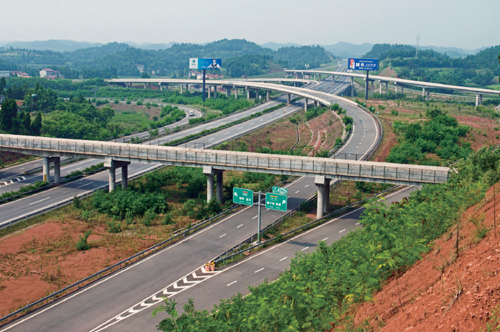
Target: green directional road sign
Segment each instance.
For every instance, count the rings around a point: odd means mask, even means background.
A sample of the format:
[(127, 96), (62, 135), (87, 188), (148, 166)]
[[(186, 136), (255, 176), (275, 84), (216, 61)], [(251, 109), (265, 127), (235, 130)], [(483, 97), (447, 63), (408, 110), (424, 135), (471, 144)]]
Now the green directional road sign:
[(272, 191), (275, 194), (285, 195), (286, 196), (287, 194), (287, 190), (288, 192), (287, 188), (273, 186)]
[(265, 204), (267, 209), (270, 209), (282, 211), (286, 211), (287, 209), (287, 196), (273, 193), (266, 193), (266, 199)]
[(253, 206), (253, 191), (251, 190), (243, 189), (234, 187), (233, 190), (233, 202), (237, 204), (242, 204), (251, 206), (252, 204)]

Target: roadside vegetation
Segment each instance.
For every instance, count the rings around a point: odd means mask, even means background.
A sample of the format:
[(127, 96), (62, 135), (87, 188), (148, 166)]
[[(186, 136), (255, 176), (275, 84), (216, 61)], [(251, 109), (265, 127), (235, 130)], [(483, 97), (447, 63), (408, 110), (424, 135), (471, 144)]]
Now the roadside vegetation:
[[(500, 152), (485, 148), (457, 165), (457, 171), (446, 184), (426, 186), (401, 203), (388, 205), (371, 202), (360, 220), (364, 227), (348, 233), (345, 237), (329, 246), (322, 242), (313, 253), (305, 255), (300, 253), (293, 259), (289, 270), (285, 271), (277, 281), (250, 288), (250, 295), (244, 297), (240, 295), (233, 296), (229, 301), (223, 300), (211, 311), (195, 311), (193, 302), (187, 305), (184, 313), (178, 315), (169, 310), (170, 304), (163, 308), (170, 316), (161, 321), (158, 328), (163, 331), (188, 331), (200, 329), (211, 331), (247, 329), (252, 330), (326, 330), (343, 326), (343, 330), (351, 330), (345, 328), (356, 314), (356, 308), (363, 303), (370, 300), (373, 294), (388, 276), (409, 266), (419, 259), (429, 248), (431, 241), (440, 236), (456, 223), (463, 211), (483, 198), (485, 190), (498, 176), (497, 166), (500, 162)], [(262, 311), (264, 305), (268, 310)]]
[(234, 140), (219, 145), (215, 149), (238, 151), (245, 151), (263, 153), (297, 155), (305, 156), (309, 155), (318, 156), (323, 156), (328, 153), (331, 149), (341, 141), (343, 133), (343, 126), (339, 118), (330, 109), (323, 107), (314, 108), (310, 107), (307, 112), (300, 111), (290, 115), (274, 123), (267, 125), (262, 128)]

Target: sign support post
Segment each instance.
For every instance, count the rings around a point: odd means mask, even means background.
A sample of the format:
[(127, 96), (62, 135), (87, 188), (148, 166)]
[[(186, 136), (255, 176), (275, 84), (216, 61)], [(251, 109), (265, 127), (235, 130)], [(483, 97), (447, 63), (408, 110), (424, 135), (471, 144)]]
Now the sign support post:
[(376, 71), (379, 69), (379, 63), (378, 59), (359, 59), (349, 58), (348, 63), (348, 69), (353, 70), (357, 70), (366, 71), (365, 84), (365, 100), (368, 100), (369, 82), (370, 84), (369, 77), (369, 70)]
[(365, 100), (368, 100), (368, 96), (369, 82), (369, 70), (366, 71), (365, 89)]
[(261, 242), (261, 193), (259, 190), (258, 197), (258, 225), (257, 240), (257, 244), (260, 244)]
[(202, 95), (203, 96), (202, 98), (203, 104), (205, 101), (205, 79), (206, 69), (203, 69), (203, 80)]

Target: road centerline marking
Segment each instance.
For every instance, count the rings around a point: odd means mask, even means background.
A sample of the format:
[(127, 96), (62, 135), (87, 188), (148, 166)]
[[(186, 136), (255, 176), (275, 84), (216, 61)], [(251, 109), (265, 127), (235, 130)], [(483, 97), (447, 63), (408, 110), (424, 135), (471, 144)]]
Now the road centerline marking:
[(48, 198), (45, 198), (35, 202), (29, 203), (29, 205), (31, 205), (44, 201), (48, 199), (50, 199), (50, 197), (46, 197)]
[(347, 230), (345, 229), (342, 230), (338, 232), (341, 233)]
[(286, 255), (285, 257), (279, 260), (280, 262), (288, 258), (287, 257)]
[(236, 280), (232, 282), (228, 284), (226, 285), (229, 286), (237, 282), (237, 280)]
[(226, 233), (222, 235), (219, 237), (221, 238), (227, 235), (227, 233)]
[(260, 269), (255, 271), (254, 273), (257, 273), (265, 269), (263, 268)]
[(239, 228), (243, 226), (243, 224), (240, 224), (240, 225), (236, 227)]

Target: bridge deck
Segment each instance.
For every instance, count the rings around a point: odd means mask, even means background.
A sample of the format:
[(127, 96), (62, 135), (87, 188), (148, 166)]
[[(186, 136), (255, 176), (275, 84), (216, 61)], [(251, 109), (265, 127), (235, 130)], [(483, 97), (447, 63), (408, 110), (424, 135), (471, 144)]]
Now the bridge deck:
[(448, 178), (449, 168), (443, 167), (398, 164), (336, 159), (265, 154), (242, 152), (198, 149), (177, 147), (157, 146), (149, 146), (121, 143), (25, 136), (11, 135), (0, 135), (0, 150), (10, 151), (39, 156), (82, 156), (90, 158), (157, 163), (168, 165), (199, 167), (211, 166), (217, 169), (232, 170), (304, 176), (321, 176), (351, 180), (403, 184), (445, 183)]

